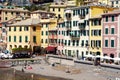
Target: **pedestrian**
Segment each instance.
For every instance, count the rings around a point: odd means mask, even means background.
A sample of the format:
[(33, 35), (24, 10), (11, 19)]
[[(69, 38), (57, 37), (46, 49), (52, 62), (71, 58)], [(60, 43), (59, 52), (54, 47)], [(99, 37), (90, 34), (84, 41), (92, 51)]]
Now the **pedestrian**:
[(22, 68), (22, 72), (24, 72), (24, 68)]

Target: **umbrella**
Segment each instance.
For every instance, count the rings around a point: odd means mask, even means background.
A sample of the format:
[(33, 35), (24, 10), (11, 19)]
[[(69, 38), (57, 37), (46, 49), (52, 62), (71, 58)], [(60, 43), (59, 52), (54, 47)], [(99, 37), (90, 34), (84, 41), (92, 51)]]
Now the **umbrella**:
[(120, 61), (120, 58), (119, 57), (115, 57), (114, 59), (113, 57), (113, 60)]
[(99, 55), (94, 56), (97, 58), (101, 58), (101, 56)]
[(96, 57), (90, 54), (87, 55), (84, 57), (92, 57), (90, 58)]
[(101, 56), (101, 58), (106, 59), (114, 59), (108, 56)]

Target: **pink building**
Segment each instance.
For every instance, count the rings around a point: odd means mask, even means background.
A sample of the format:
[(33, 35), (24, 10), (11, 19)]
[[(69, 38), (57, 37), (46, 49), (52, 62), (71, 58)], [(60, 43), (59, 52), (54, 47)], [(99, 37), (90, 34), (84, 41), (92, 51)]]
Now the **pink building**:
[(65, 35), (64, 22), (62, 20), (60, 23), (59, 21), (57, 28), (58, 26), (58, 40), (57, 38), (58, 45), (57, 49), (59, 54), (63, 54), (64, 52), (63, 53), (64, 45), (64, 35)]
[(104, 56), (109, 56), (113, 58), (116, 57), (120, 57), (120, 11), (114, 11), (112, 12), (106, 13), (102, 15), (103, 25), (103, 29), (102, 27), (103, 31), (102, 29), (103, 33), (102, 31), (103, 39), (102, 37), (103, 44), (102, 42), (103, 50), (102, 48), (103, 52), (102, 50)]

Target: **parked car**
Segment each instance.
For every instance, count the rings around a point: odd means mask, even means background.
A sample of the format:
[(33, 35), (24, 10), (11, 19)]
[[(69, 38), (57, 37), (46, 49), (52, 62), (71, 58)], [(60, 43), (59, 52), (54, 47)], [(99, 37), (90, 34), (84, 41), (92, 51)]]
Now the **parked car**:
[(0, 53), (0, 58), (3, 59), (10, 59), (14, 56), (10, 54)]
[(18, 53), (13, 53), (13, 59), (20, 58), (30, 58), (31, 56), (31, 55), (27, 53), (29, 52), (16, 52)]
[(7, 58), (7, 54), (6, 56), (5, 53), (0, 53), (0, 58), (2, 59)]

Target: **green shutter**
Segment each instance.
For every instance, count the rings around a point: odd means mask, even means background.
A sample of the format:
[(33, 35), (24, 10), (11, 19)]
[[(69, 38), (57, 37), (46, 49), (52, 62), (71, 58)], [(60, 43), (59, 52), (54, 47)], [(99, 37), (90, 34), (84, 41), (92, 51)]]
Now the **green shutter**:
[(114, 21), (114, 16), (112, 16), (112, 21)]
[(25, 42), (28, 42), (28, 36), (25, 36)]
[(111, 34), (114, 34), (114, 28), (111, 28)]
[(108, 47), (108, 40), (105, 40), (105, 47)]
[(114, 40), (111, 40), (111, 47), (114, 47)]
[(14, 36), (14, 42), (16, 42), (16, 36)]
[(11, 42), (11, 36), (9, 36), (9, 42)]
[(108, 34), (108, 28), (105, 28), (105, 34)]
[(106, 22), (108, 22), (108, 16), (106, 16)]
[(22, 42), (22, 36), (19, 36), (19, 42)]

